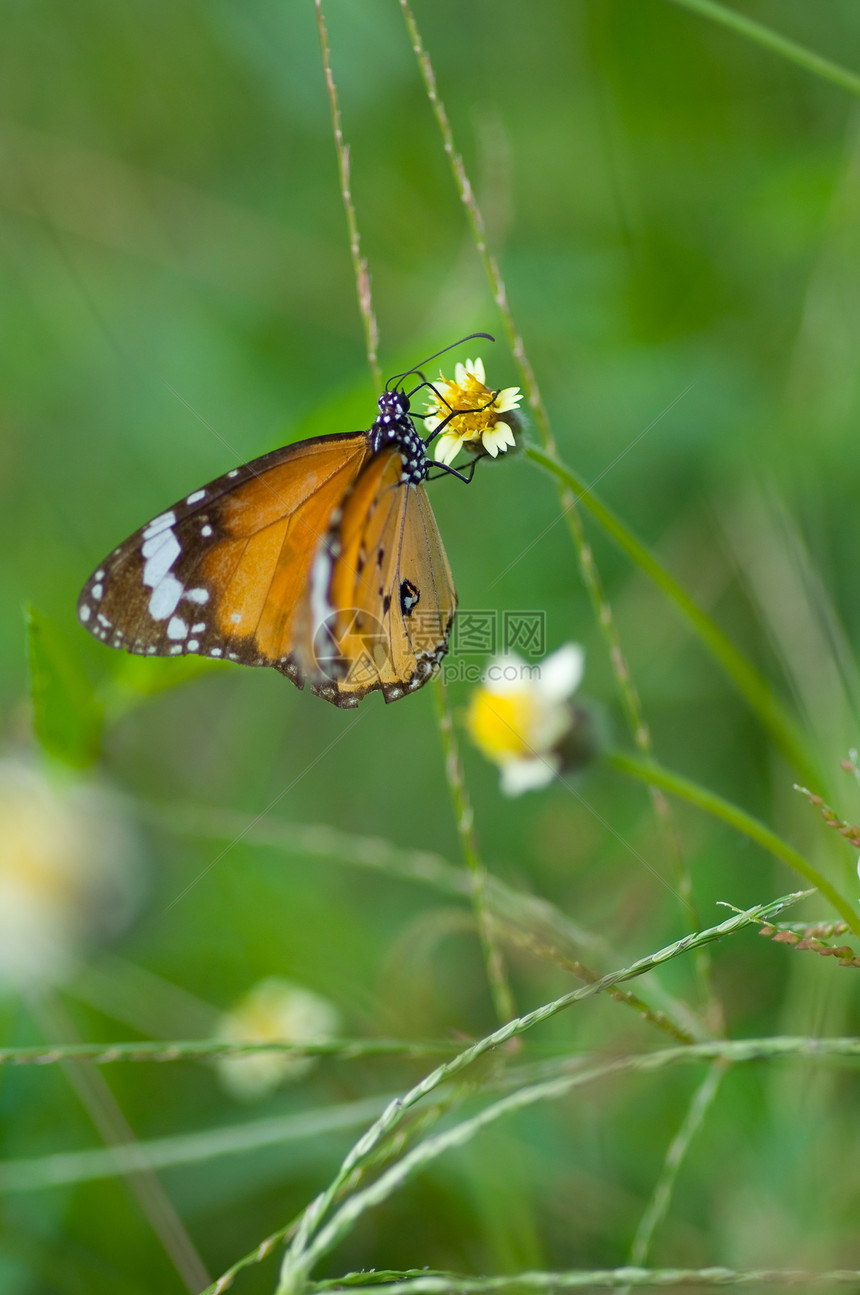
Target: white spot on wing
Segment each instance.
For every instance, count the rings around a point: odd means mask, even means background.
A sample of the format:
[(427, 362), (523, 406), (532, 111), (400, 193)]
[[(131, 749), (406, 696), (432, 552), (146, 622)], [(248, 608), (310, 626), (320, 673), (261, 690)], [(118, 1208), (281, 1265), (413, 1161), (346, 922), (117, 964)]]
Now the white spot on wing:
[(201, 622), (192, 626), (192, 633), (201, 633), (205, 631), (207, 627), (205, 622)]
[(174, 513), (169, 512), (154, 520), (145, 530), (141, 552), (144, 559), (143, 582), (153, 590), (148, 609), (153, 619), (160, 620), (172, 615), (183, 592), (183, 586), (177, 578), (169, 574), (174, 563), (181, 553), (181, 547), (171, 527), (175, 519)]
[(205, 604), (209, 598), (209, 592), (204, 588), (199, 587), (186, 591), (184, 595), (186, 599), (199, 604)]
[(206, 497), (206, 489), (200, 489), (187, 497), (185, 502), (189, 505), (192, 505), (202, 500)]
[(166, 632), (168, 638), (175, 640), (180, 640), (185, 638), (188, 633), (188, 623), (178, 616), (173, 616), (168, 623)]
[(183, 593), (183, 587), (180, 581), (173, 576), (166, 574), (153, 591), (148, 608), (150, 616), (156, 620), (162, 620), (172, 615)]
[(209, 655), (213, 657), (218, 657), (222, 655), (222, 648), (211, 648)]
[(145, 584), (154, 589), (159, 585), (181, 552), (181, 547), (172, 530), (168, 528), (154, 537), (145, 540), (140, 551), (145, 561), (142, 579)]
[(91, 593), (92, 597), (97, 600), (101, 599), (104, 591), (103, 586), (100, 582), (92, 586)]
[(315, 635), (326, 622), (333, 612), (328, 596), (328, 590), (331, 573), (331, 560), (325, 544), (320, 544), (312, 565), (310, 583), (310, 607), (313, 631)]
[(170, 511), (157, 517), (151, 521), (143, 531), (143, 537), (144, 541), (148, 540), (163, 531), (173, 526), (176, 520), (174, 511)]
[(204, 525), (201, 529), (201, 535), (205, 538), (207, 538), (213, 534), (213, 528), (209, 525)]
[(239, 612), (234, 612), (231, 616), (232, 623), (237, 624), (241, 623), (242, 618), (242, 614)]
[(199, 640), (195, 639), (192, 639), (187, 642), (186, 647), (189, 652), (194, 652), (200, 647)]
[(88, 622), (91, 616), (91, 610), (89, 606), (83, 605), (79, 610), (79, 618), (84, 623)]
[(103, 569), (100, 569), (94, 573), (93, 579), (96, 581), (101, 581), (104, 577), (105, 573)]

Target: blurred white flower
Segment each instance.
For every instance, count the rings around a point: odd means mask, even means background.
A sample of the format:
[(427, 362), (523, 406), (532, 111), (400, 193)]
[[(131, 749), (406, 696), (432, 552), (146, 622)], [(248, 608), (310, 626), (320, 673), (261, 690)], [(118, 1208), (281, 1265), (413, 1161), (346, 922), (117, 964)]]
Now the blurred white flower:
[(502, 792), (510, 797), (548, 785), (562, 769), (582, 763), (591, 753), (590, 725), (586, 713), (570, 702), (583, 677), (585, 651), (577, 644), (567, 644), (538, 664), (529, 664), (512, 651), (495, 657), (487, 666), (482, 684), (473, 692), (467, 718), (470, 735), (483, 754), (500, 767)]
[(129, 922), (138, 908), (142, 892), (139, 845), (136, 833), (120, 799), (101, 786), (81, 776), (13, 758), (0, 759), (0, 989), (61, 981), (70, 975), (91, 944), (118, 934)]
[[(286, 979), (271, 977), (258, 982), (231, 1011), (223, 1015), (214, 1037), (233, 1043), (285, 1041), (295, 1043), (322, 1043), (333, 1037), (339, 1028), (339, 1016), (334, 1006), (326, 999)], [(256, 1100), (269, 1095), (283, 1080), (299, 1078), (314, 1065), (316, 1058), (295, 1056), (285, 1052), (269, 1051), (216, 1060), (216, 1064), (223, 1086), (238, 1100)]]

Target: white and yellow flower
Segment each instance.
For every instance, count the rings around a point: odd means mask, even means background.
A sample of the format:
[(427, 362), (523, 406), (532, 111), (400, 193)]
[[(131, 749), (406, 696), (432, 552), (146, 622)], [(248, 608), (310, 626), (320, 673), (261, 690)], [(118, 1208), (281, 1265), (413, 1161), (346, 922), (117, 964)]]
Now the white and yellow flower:
[[(223, 1015), (214, 1036), (231, 1043), (288, 1042), (300, 1044), (327, 1042), (339, 1029), (339, 1015), (330, 1001), (282, 977), (269, 977), (258, 982), (231, 1011)], [(218, 1059), (216, 1064), (223, 1086), (238, 1100), (255, 1100), (268, 1096), (283, 1080), (299, 1078), (314, 1065), (316, 1059), (274, 1050)]]
[(142, 896), (141, 850), (137, 834), (120, 798), (90, 779), (41, 766), (38, 762), (10, 757), (0, 759), (0, 991), (66, 980), (95, 942), (116, 936), (135, 914)]
[(570, 740), (574, 734), (587, 740), (581, 744), (583, 757), (590, 754), (590, 729), (587, 714), (570, 703), (584, 673), (584, 651), (578, 644), (567, 644), (538, 664), (528, 664), (513, 651), (497, 656), (487, 666), (483, 682), (473, 693), (467, 716), (467, 724), (472, 739), (485, 756), (501, 768), (501, 791), (510, 797), (548, 785), (563, 768), (582, 762), (573, 758)]
[[(424, 420), (427, 431), (432, 432), (444, 422), (446, 427), (435, 443), (434, 454), (435, 460), (449, 466), (464, 446), (476, 451), (481, 449), (494, 458), (516, 444), (513, 427), (517, 422), (516, 416), (505, 420), (500, 416), (517, 410), (522, 399), (519, 387), (509, 387), (495, 392), (486, 385), (483, 361), (478, 357), (456, 365), (454, 381), (448, 380), (442, 375), (433, 385)], [(452, 410), (467, 411), (450, 418)]]

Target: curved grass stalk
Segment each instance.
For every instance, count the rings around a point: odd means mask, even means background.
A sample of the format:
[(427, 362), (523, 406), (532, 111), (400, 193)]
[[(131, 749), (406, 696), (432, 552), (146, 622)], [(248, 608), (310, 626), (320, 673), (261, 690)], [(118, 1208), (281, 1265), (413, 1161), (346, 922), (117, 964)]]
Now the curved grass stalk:
[[(804, 891), (746, 910), (707, 930), (691, 934), (619, 971), (611, 973), (509, 1022), (463, 1051), (454, 1059), (439, 1066), (405, 1094), (389, 1105), (379, 1119), (351, 1149), (330, 1185), (309, 1204), (284, 1259), (277, 1295), (285, 1295), (300, 1288), (310, 1270), (307, 1260), (311, 1247), (317, 1245), (312, 1239), (328, 1210), (354, 1174), (379, 1143), (418, 1102), (487, 1053), (573, 1005), (615, 985), (637, 977), (687, 952), (692, 951), (752, 924), (761, 925), (805, 896)], [(639, 1059), (644, 1065), (650, 1053)]]
[(743, 810), (703, 787), (652, 762), (646, 762), (627, 754), (612, 751), (606, 757), (609, 763), (621, 772), (647, 783), (651, 783), (722, 820), (751, 839), (791, 867), (828, 899), (854, 934), (860, 936), (860, 916), (820, 871), (810, 864), (806, 858), (765, 825)]
[(520, 1291), (550, 1292), (565, 1290), (665, 1287), (706, 1287), (772, 1285), (776, 1286), (843, 1285), (857, 1286), (860, 1281), (860, 1270), (827, 1270), (818, 1272), (792, 1269), (738, 1270), (717, 1266), (695, 1269), (646, 1269), (631, 1267), (613, 1269), (564, 1271), (560, 1272), (536, 1271), (490, 1277), (471, 1277), (454, 1273), (429, 1273), (425, 1271), (352, 1273), (334, 1281), (314, 1283), (309, 1289), (313, 1292), (356, 1287), (370, 1295), (493, 1295), (497, 1292)]
[(679, 6), (735, 31), (746, 38), (810, 72), (854, 94), (860, 95), (860, 76), (797, 43), (739, 12), (713, 0), (672, 0)]
[(657, 586), (688, 621), (701, 641), (735, 685), (788, 761), (814, 784), (819, 775), (809, 761), (795, 726), (783, 709), (767, 681), (734, 646), (728, 637), (612, 511), (591, 492), (584, 480), (568, 467), (537, 447), (530, 447), (525, 450), (527, 457), (553, 475), (575, 493), (577, 501), (583, 504), (610, 537)]
[(749, 1062), (767, 1057), (794, 1055), (820, 1057), (830, 1055), (860, 1061), (860, 1040), (853, 1038), (844, 1039), (777, 1038), (756, 1040), (718, 1041), (624, 1057), (564, 1076), (527, 1086), (491, 1103), (477, 1114), (420, 1142), (367, 1187), (350, 1195), (296, 1262), (289, 1262), (291, 1251), (287, 1253), (276, 1295), (295, 1295), (303, 1290), (312, 1267), (342, 1239), (365, 1212), (386, 1200), (408, 1180), (447, 1151), (466, 1145), (479, 1131), (508, 1115), (547, 1100), (557, 1100), (586, 1085), (605, 1081), (622, 1073), (653, 1072), (682, 1063), (719, 1060), (725, 1063)]

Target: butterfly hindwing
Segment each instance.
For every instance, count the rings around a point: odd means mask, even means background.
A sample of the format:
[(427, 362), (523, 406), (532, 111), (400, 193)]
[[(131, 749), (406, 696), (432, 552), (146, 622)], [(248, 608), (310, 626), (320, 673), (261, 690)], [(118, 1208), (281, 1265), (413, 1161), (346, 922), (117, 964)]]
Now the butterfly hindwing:
[(421, 686), (434, 672), (445, 653), (456, 604), (456, 594), (439, 532), (423, 485), (403, 483), (401, 455), (394, 449), (378, 454), (365, 466), (345, 501), (342, 512), (318, 556), (307, 599), (314, 603), (316, 660), (325, 662), (324, 679), (313, 684), (313, 691), (340, 706), (353, 706), (370, 691), (381, 688), (386, 701), (394, 701)]
[(78, 602), (78, 616), (89, 631), (109, 645), (145, 655), (197, 654), (228, 659), (246, 664), (278, 666), (301, 684), (289, 660), (292, 643), (291, 618), (303, 594), (316, 548), (330, 527), (331, 520), (371, 452), (364, 432), (315, 438), (271, 452), (198, 489), (148, 523), (116, 549), (87, 582)]

